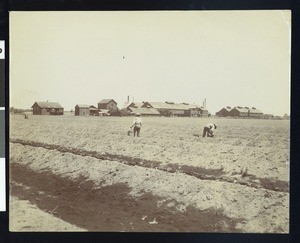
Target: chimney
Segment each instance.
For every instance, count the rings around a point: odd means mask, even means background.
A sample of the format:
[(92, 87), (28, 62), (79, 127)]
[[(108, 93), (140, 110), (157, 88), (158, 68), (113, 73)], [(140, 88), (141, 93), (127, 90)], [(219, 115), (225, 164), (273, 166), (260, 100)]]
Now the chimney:
[(129, 104), (129, 94), (127, 97), (127, 101)]

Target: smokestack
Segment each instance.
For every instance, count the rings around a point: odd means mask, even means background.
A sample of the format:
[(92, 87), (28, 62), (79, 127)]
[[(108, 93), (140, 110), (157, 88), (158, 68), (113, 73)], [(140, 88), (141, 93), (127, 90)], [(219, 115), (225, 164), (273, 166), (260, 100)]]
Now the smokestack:
[(127, 101), (129, 104), (129, 94), (127, 97)]

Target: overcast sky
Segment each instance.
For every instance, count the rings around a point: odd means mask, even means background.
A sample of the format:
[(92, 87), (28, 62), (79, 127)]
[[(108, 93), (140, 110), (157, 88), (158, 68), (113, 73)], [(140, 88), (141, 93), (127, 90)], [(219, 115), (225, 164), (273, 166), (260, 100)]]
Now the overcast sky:
[(118, 104), (121, 109), (128, 96), (136, 101), (169, 101), (194, 103), (202, 105), (203, 99), (207, 98), (207, 108), (213, 114), (225, 106), (254, 106), (266, 113), (281, 115), (290, 112), (290, 38), (291, 19), (290, 11), (200, 11), (94, 12), (10, 12), (10, 106), (17, 108), (30, 108), (35, 101), (57, 101), (67, 110), (74, 109), (76, 104), (97, 104), (101, 99), (114, 98)]

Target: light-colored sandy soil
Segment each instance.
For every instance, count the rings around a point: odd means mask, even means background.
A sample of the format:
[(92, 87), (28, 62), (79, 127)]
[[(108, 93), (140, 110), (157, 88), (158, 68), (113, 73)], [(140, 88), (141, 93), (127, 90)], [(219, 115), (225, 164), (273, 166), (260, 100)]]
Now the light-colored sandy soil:
[[(131, 190), (128, 195), (138, 198), (145, 193), (150, 193), (161, 199), (156, 202), (158, 207), (166, 201), (176, 202), (176, 207), (170, 202), (169, 209), (184, 212), (189, 205), (201, 211), (212, 208), (222, 211), (225, 216), (237, 220), (236, 229), (241, 232), (270, 232), (287, 233), (289, 226), (289, 195), (288, 191), (289, 171), (289, 121), (177, 118), (151, 118), (143, 117), (143, 126), (140, 138), (127, 136), (127, 131), (133, 118), (102, 117), (83, 117), (63, 116), (59, 117), (41, 116), (30, 116), (29, 121), (18, 115), (11, 117), (10, 126), (10, 162), (23, 165), (35, 171), (49, 171), (64, 178), (76, 181), (83, 177), (94, 182), (95, 188), (122, 183), (127, 184)], [(218, 126), (214, 138), (201, 138), (202, 128), (207, 122), (215, 122)], [(212, 178), (203, 180), (200, 176), (195, 176), (190, 170), (198, 171), (198, 169), (205, 169), (214, 171)], [(142, 163), (127, 163), (125, 159), (141, 159)], [(146, 164), (154, 163), (159, 166), (150, 166)], [(104, 159), (99, 159), (99, 155), (104, 155)], [(80, 154), (88, 150), (88, 154)], [(40, 226), (37, 230), (44, 230)], [(177, 169), (172, 171), (175, 165)], [(15, 209), (11, 207), (11, 213)]]
[(32, 231), (30, 232), (43, 231), (53, 232), (66, 231), (76, 232), (81, 231), (87, 231), (84, 229), (82, 229), (53, 216), (53, 214), (47, 213), (42, 211), (35, 205), (25, 200), (21, 200), (11, 195), (10, 200), (10, 214), (9, 216), (10, 226), (9, 230), (12, 232), (25, 232)]

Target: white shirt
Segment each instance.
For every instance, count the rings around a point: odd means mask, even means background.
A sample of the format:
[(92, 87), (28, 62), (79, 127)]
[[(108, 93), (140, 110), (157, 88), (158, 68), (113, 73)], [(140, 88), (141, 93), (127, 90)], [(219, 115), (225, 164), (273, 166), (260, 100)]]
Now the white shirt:
[(141, 127), (142, 123), (142, 119), (139, 117), (135, 117), (133, 121), (132, 127), (133, 126)]
[(208, 128), (212, 131), (216, 130), (215, 129), (215, 127), (213, 123), (210, 123), (205, 126), (206, 127)]

